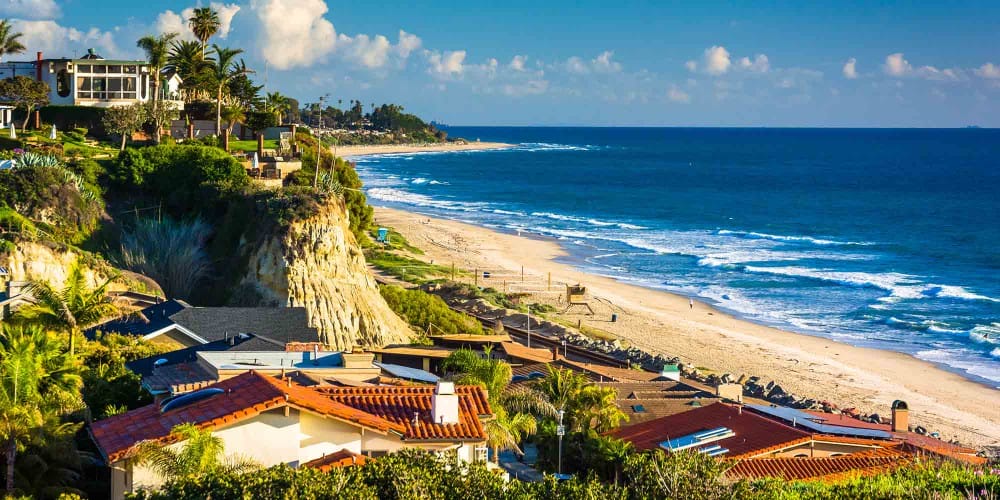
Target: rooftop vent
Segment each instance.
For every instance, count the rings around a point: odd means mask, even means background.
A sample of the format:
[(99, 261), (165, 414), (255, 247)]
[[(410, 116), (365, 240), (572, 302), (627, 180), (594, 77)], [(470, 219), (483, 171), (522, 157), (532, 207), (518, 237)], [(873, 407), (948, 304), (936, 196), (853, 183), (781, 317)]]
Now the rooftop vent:
[(82, 57), (82, 59), (97, 60), (102, 60), (105, 58), (96, 53), (96, 52), (94, 48), (88, 48), (87, 50), (87, 54)]

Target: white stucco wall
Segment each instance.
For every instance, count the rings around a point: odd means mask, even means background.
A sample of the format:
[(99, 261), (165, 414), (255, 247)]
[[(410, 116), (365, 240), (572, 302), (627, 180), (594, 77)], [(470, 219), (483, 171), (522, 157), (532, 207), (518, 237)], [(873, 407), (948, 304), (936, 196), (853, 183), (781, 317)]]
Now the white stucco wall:
[(320, 417), (312, 414), (304, 412), (300, 414), (298, 464), (304, 463), (340, 450), (345, 449), (357, 454), (362, 453), (362, 435), (361, 428), (333, 419)]

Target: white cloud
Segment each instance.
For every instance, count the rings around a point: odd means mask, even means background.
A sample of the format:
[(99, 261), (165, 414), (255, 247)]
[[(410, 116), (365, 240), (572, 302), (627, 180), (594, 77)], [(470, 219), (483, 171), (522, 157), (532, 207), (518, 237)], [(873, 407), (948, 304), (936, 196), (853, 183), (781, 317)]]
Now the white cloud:
[(764, 54), (757, 54), (752, 62), (748, 57), (744, 57), (739, 60), (739, 64), (740, 68), (749, 71), (759, 73), (766, 73), (770, 69), (768, 57)]
[(954, 68), (939, 69), (933, 66), (923, 66), (915, 69), (904, 57), (903, 53), (895, 53), (887, 56), (883, 69), (887, 75), (899, 78), (908, 77), (914, 77), (938, 81), (956, 81), (965, 78), (962, 70)]
[(54, 0), (0, 0), (0, 18), (11, 18), (31, 20), (50, 20), (61, 16), (61, 10)]
[(618, 73), (622, 68), (621, 64), (612, 60), (614, 53), (613, 51), (604, 51), (591, 61), (591, 65), (595, 72), (602, 73)]
[(312, 66), (334, 51), (337, 40), (334, 25), (322, 17), (328, 10), (325, 0), (251, 0), (250, 9), (255, 12), (260, 23), (259, 40), (259, 49), (261, 56), (277, 69), (282, 70), (298, 67)]
[(399, 39), (396, 48), (396, 52), (401, 58), (406, 59), (414, 51), (418, 50), (422, 45), (422, 40), (416, 35), (400, 30), (399, 33)]
[(843, 66), (842, 72), (845, 78), (850, 79), (857, 79), (856, 64), (856, 58), (850, 58)]
[(464, 71), (464, 62), (466, 55), (466, 51), (462, 50), (456, 51), (446, 51), (443, 54), (437, 51), (425, 51), (429, 65), (428, 72), (437, 78), (446, 79), (454, 77), (460, 77)]
[(668, 99), (673, 102), (684, 103), (690, 102), (690, 95), (680, 89), (676, 85), (672, 85), (667, 94)]
[(1000, 79), (1000, 66), (995, 65), (991, 63), (985, 63), (981, 66), (973, 70), (976, 75), (982, 78), (989, 79)]
[(566, 68), (570, 73), (579, 74), (585, 74), (589, 72), (589, 70), (587, 66), (581, 58), (576, 56), (574, 56), (569, 58), (566, 62)]
[(714, 46), (705, 50), (704, 55), (704, 63), (706, 72), (713, 75), (720, 75), (726, 73), (731, 65), (730, 54), (723, 46)]
[(516, 97), (528, 95), (537, 95), (545, 93), (549, 87), (549, 81), (542, 79), (534, 79), (521, 83), (511, 83), (503, 84), (500, 91), (505, 95)]
[(21, 41), (31, 52), (42, 51), (46, 57), (73, 57), (82, 56), (88, 48), (95, 48), (100, 55), (110, 58), (119, 52), (110, 32), (105, 32), (93, 27), (86, 31), (82, 31), (72, 27), (61, 26), (57, 22), (49, 20), (41, 21), (13, 20), (14, 30), (23, 34)]
[(509, 64), (510, 69), (516, 71), (521, 72), (525, 71), (525, 64), (527, 60), (527, 57), (522, 55), (515, 55)]
[(685, 67), (688, 71), (693, 72), (697, 71), (697, 62), (692, 60), (690, 60), (685, 63)]
[(384, 35), (376, 35), (373, 39), (363, 33), (352, 37), (340, 33), (337, 39), (336, 49), (339, 55), (360, 65), (369, 68), (380, 68), (386, 64), (392, 45)]
[[(189, 19), (194, 15), (194, 7), (189, 7), (177, 13), (169, 9), (159, 14), (153, 26), (154, 31), (160, 34), (169, 33), (177, 33), (180, 38), (186, 40), (195, 40), (195, 37), (189, 26)], [(236, 4), (225, 4), (218, 2), (210, 2), (210, 7), (216, 11), (220, 20), (220, 28), (215, 36), (221, 39), (226, 39), (231, 31), (232, 19), (242, 8)]]

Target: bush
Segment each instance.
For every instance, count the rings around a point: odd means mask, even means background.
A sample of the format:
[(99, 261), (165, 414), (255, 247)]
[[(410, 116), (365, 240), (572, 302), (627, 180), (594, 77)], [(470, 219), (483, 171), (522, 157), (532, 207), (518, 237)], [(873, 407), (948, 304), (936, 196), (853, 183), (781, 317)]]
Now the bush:
[(243, 166), (225, 151), (213, 147), (184, 145), (161, 145), (123, 151), (109, 170), (109, 176), (118, 188), (130, 191), (137, 189), (141, 192), (162, 200), (169, 211), (179, 216), (185, 216), (204, 212), (221, 213), (224, 209), (221, 203), (226, 194), (234, 193), (249, 185), (250, 181)]
[(87, 194), (87, 188), (72, 181), (73, 173), (62, 166), (41, 166), (36, 167), (0, 170), (0, 206), (9, 206), (23, 216), (34, 221), (46, 220), (48, 224), (43, 225), (39, 223), (39, 229), (48, 233), (57, 241), (67, 243), (79, 243), (84, 239), (96, 228), (103, 211), (100, 200)]
[(379, 287), (381, 294), (391, 309), (412, 325), (423, 330), (431, 329), (433, 334), (483, 334), (482, 325), (474, 318), (466, 314), (454, 311), (439, 297), (419, 290), (409, 290), (396, 286), (388, 285)]
[(137, 220), (132, 229), (124, 232), (121, 238), (121, 252), (118, 258), (118, 265), (151, 278), (159, 284), (167, 297), (185, 299), (189, 299), (192, 292), (200, 280), (209, 274), (211, 267), (208, 256), (204, 248), (205, 244), (212, 232), (210, 226), (199, 219), (188, 221), (175, 221), (168, 217), (159, 221), (153, 218)]
[(105, 108), (82, 106), (65, 106), (51, 105), (40, 108), (40, 116), (43, 122), (53, 124), (60, 130), (66, 131), (76, 129), (83, 129), (83, 135), (91, 134), (98, 137), (106, 137), (106, 132), (102, 123), (105, 112)]

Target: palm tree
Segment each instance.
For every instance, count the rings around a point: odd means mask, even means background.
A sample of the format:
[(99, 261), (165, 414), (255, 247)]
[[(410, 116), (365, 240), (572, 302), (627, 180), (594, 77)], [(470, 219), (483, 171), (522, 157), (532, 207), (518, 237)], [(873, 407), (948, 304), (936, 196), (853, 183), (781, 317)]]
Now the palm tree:
[[(169, 59), (171, 42), (179, 35), (176, 33), (166, 33), (159, 36), (148, 35), (141, 38), (137, 41), (137, 46), (144, 50), (153, 77), (152, 107), (155, 113), (159, 99), (159, 94), (161, 74), (162, 70), (169, 64)], [(160, 128), (158, 122), (154, 134), (154, 143), (160, 144)]]
[(12, 31), (13, 27), (7, 18), (0, 21), (0, 60), (5, 55), (25, 52), (26, 47), (19, 41), (23, 34)]
[(627, 416), (615, 404), (617, 394), (614, 389), (595, 385), (582, 373), (549, 365), (546, 377), (537, 380), (534, 384), (534, 389), (543, 394), (552, 405), (565, 411), (564, 420), (567, 428), (574, 432), (582, 432), (588, 430), (603, 432), (617, 427), (622, 420), (627, 420)]
[(237, 61), (235, 57), (244, 52), (242, 49), (233, 49), (223, 48), (213, 44), (213, 50), (215, 56), (211, 66), (211, 72), (214, 81), (217, 85), (217, 119), (216, 134), (221, 136), (222, 108), (223, 90), (229, 81), (237, 75), (244, 74), (248, 71), (242, 61)]
[(238, 106), (227, 106), (223, 109), (221, 118), (228, 123), (227, 129), (231, 135), (233, 130), (233, 129), (236, 124), (245, 124), (246, 116), (242, 107)]
[(18, 310), (17, 314), (19, 318), (37, 322), (68, 333), (69, 337), (70, 355), (75, 354), (75, 339), (83, 329), (108, 317), (118, 314), (120, 309), (115, 300), (108, 295), (108, 286), (119, 278), (116, 274), (97, 287), (91, 290), (87, 285), (80, 263), (76, 261), (71, 268), (64, 287), (58, 290), (47, 282), (35, 280), (30, 282), (25, 290), (32, 298), (33, 303)]
[(487, 444), (493, 451), (494, 459), (499, 461), (499, 450), (512, 449), (520, 454), (524, 454), (518, 445), (525, 436), (534, 434), (537, 430), (537, 416), (554, 416), (557, 410), (539, 392), (527, 387), (509, 387), (512, 376), (511, 366), (502, 360), (491, 358), (491, 349), (486, 348), (484, 358), (469, 349), (462, 349), (454, 352), (446, 359), (443, 369), (459, 373), (455, 380), (461, 384), (478, 385), (486, 389), (489, 403), (494, 415), (492, 419), (485, 422), (484, 426), (487, 434)]
[(137, 461), (147, 465), (165, 480), (184, 480), (195, 479), (211, 474), (242, 473), (256, 469), (260, 466), (251, 460), (237, 457), (226, 457), (222, 438), (212, 435), (211, 431), (198, 428), (195, 424), (187, 423), (174, 426), (170, 433), (185, 444), (178, 449), (151, 442), (141, 443), (138, 448)]
[(185, 100), (189, 102), (201, 97), (200, 92), (204, 87), (206, 71), (209, 65), (209, 61), (205, 57), (198, 42), (182, 40), (174, 40), (171, 44), (167, 68), (177, 73), (183, 81), (182, 86), (185, 90)]
[(82, 384), (78, 365), (73, 357), (63, 352), (57, 339), (44, 330), (40, 324), (11, 326), (8, 322), (0, 333), (0, 440), (2, 444), (6, 468), (6, 490), (9, 496), (13, 490), (17, 453), (30, 440), (38, 438), (48, 418), (58, 411), (67, 412), (67, 401), (79, 398), (79, 390)]
[(195, 8), (192, 15), (188, 20), (190, 28), (201, 43), (202, 55), (205, 56), (208, 40), (219, 31), (221, 25), (221, 21), (216, 11), (210, 7), (204, 7), (200, 8)]
[(289, 102), (288, 98), (279, 92), (267, 93), (267, 101), (269, 110), (275, 114), (279, 125), (283, 125), (283, 118), (289, 107)]

